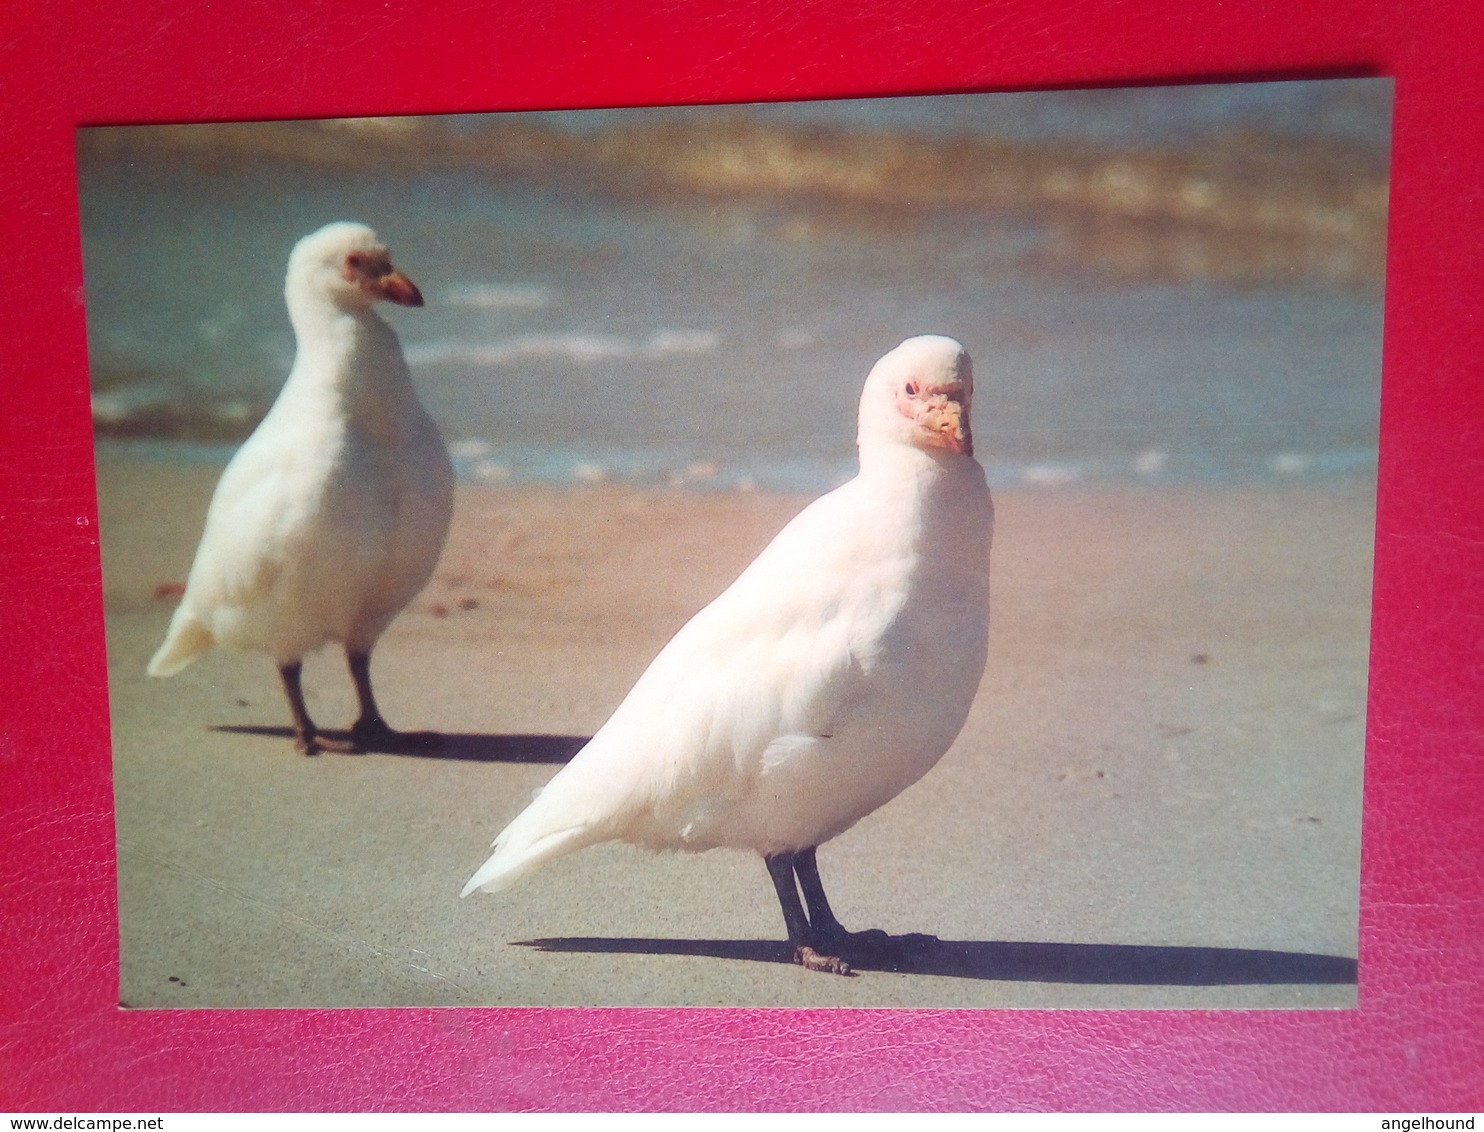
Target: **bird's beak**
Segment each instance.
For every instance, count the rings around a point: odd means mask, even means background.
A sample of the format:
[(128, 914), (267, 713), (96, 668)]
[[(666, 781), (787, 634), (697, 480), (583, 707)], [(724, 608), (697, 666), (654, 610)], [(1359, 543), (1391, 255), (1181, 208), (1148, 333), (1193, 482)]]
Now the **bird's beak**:
[(403, 306), (420, 307), (424, 305), (424, 300), (419, 290), (406, 275), (396, 270), (367, 281), (362, 285), (368, 292), (375, 296)]
[(956, 399), (946, 398), (935, 398), (926, 405), (919, 419), (928, 434), (930, 444), (964, 455), (972, 455), (972, 438), (968, 422), (965, 417), (963, 404)]

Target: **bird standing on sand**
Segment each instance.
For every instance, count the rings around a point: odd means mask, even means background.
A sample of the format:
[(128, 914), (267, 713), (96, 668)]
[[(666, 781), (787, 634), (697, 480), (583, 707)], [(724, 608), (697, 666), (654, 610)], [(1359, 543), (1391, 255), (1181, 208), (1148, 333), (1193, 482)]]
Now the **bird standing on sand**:
[(936, 335), (908, 339), (877, 362), (866, 381), (859, 408), (859, 475), (799, 513), (723, 594), (694, 617), (659, 654), (606, 724), (494, 842), (494, 852), (462, 890), (507, 888), (550, 858), (610, 839), (668, 850), (748, 849), (761, 853), (776, 887), (795, 961), (812, 970), (850, 973), (845, 957), (880, 954), (890, 941), (882, 932), (847, 933), (825, 901), (815, 850), (919, 780), (948, 750), (966, 719), (984, 670), (987, 648), (992, 504), (982, 468), (973, 457), (970, 427), (971, 359), (957, 341)]
[[(296, 747), (303, 752), (364, 750), (403, 739), (383, 721), (374, 699), (369, 672), (371, 649), (393, 619), (428, 581), (444, 545), (451, 517), (453, 473), (442, 437), (416, 397), (398, 338), (372, 308), (377, 300), (421, 307), (423, 298), (411, 281), (392, 266), (387, 250), (368, 226), (339, 221), (299, 240), (289, 258), (285, 294), (297, 345), (295, 362), (283, 390), (264, 420), (232, 459), (217, 486), (181, 604), (148, 670), (151, 676), (171, 676), (216, 644), (265, 651), (277, 661), (293, 718)], [(361, 708), (348, 742), (320, 735), (306, 708), (301, 688), (302, 657), (332, 640), (344, 646)]]

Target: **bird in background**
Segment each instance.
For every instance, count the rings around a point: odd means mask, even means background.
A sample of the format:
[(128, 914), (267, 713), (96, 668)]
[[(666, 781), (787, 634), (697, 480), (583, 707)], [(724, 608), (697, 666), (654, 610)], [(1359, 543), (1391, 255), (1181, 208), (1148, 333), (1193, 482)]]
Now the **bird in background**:
[[(337, 221), (299, 240), (289, 257), (285, 295), (297, 346), (293, 369), (270, 412), (231, 460), (217, 485), (183, 598), (147, 671), (153, 676), (171, 676), (216, 645), (267, 652), (277, 663), (293, 720), (295, 746), (302, 752), (351, 751), (438, 740), (436, 736), (397, 734), (383, 719), (373, 695), (370, 673), (371, 650), (391, 622), (428, 581), (445, 543), (452, 512), (453, 471), (440, 432), (417, 399), (398, 338), (373, 308), (381, 300), (412, 307), (424, 304), (417, 287), (392, 265), (388, 251), (368, 226)], [(302, 658), (330, 642), (342, 643), (360, 704), (348, 741), (325, 737), (309, 716), (301, 686)]]
[(658, 850), (745, 849), (762, 855), (779, 899), (794, 961), (811, 970), (850, 974), (850, 962), (881, 955), (896, 943), (882, 931), (847, 932), (826, 900), (816, 860), (817, 848), (899, 794), (935, 766), (961, 731), (980, 682), (987, 657), (992, 502), (983, 470), (974, 457), (970, 421), (973, 382), (970, 356), (953, 338), (924, 336), (908, 339), (879, 360), (865, 382), (858, 415), (859, 475), (811, 504), (786, 526), (729, 588), (699, 613), (665, 646), (604, 726), (495, 840), (493, 853), (462, 891), (506, 889), (554, 857), (612, 839)]

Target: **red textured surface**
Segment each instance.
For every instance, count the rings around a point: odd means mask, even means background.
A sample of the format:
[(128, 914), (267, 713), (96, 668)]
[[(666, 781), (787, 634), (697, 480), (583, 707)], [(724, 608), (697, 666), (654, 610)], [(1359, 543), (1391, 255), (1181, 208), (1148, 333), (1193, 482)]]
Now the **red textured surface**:
[[(1484, 390), (1484, 11), (1476, 0), (1297, 0), (1265, 5), (1153, 0), (917, 0), (589, 4), (250, 0), (224, 7), (187, 0), (98, 0), (88, 5), (9, 0), (0, 19), (0, 635), (0, 1108), (42, 1112), (297, 1109), (659, 1108), (1352, 1109), (1410, 1112), (1484, 1108)], [(1396, 76), (1395, 156), (1384, 361), (1383, 436), (1363, 862), (1360, 1009), (1336, 1013), (528, 1011), (119, 1012), (111, 781), (73, 144), (75, 124), (405, 113), (907, 93), (1212, 77), (1336, 74)]]

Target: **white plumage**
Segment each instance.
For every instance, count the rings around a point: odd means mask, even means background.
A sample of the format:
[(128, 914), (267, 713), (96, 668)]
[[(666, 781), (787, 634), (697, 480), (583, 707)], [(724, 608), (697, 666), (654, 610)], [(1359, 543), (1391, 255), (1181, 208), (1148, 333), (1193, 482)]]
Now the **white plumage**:
[[(876, 363), (866, 382), (859, 411), (859, 476), (801, 512), (721, 596), (695, 616), (659, 654), (606, 724), (495, 841), (494, 852), (463, 889), (504, 889), (553, 856), (612, 838), (657, 849), (741, 848), (762, 853), (775, 880), (798, 961), (814, 969), (843, 970), (839, 954), (880, 933), (846, 934), (829, 910), (818, 879), (813, 850), (907, 788), (936, 764), (960, 731), (982, 677), (987, 646), (992, 505), (982, 469), (973, 457), (969, 420), (972, 378), (969, 355), (951, 338), (924, 336), (907, 340)], [(795, 872), (810, 907), (807, 919), (799, 906)]]
[[(293, 369), (270, 412), (228, 465), (216, 489), (181, 604), (148, 670), (154, 676), (171, 676), (214, 645), (265, 651), (278, 663), (294, 717), (296, 741), (301, 750), (357, 749), (393, 738), (376, 707), (369, 679), (369, 652), (388, 625), (426, 583), (443, 548), (451, 516), (453, 474), (442, 437), (416, 397), (397, 336), (372, 308), (379, 299), (420, 307), (423, 298), (406, 276), (392, 268), (386, 249), (365, 225), (340, 222), (300, 239), (290, 256), (284, 293), (298, 346)], [(301, 658), (329, 642), (344, 644), (362, 708), (349, 743), (327, 740), (309, 719), (299, 687)]]

